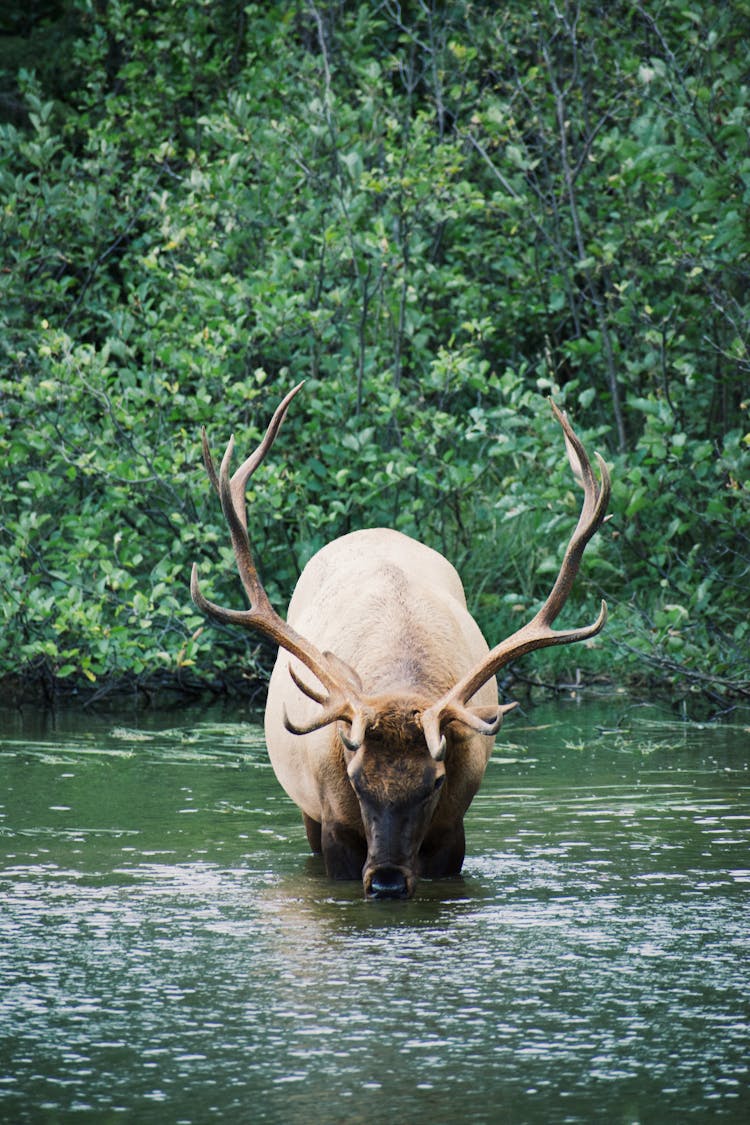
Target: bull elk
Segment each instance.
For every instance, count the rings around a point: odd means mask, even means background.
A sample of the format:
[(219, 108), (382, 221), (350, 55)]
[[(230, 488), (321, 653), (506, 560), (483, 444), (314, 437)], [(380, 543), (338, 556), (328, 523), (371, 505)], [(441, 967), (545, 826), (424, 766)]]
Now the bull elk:
[(272, 607), (257, 572), (248, 535), (245, 494), (248, 481), (271, 448), (299, 384), (280, 403), (259, 446), (229, 478), (235, 438), (230, 440), (217, 474), (203, 430), (203, 454), (207, 472), (220, 499), (240, 576), (251, 608), (244, 611), (219, 607), (202, 594), (194, 564), (190, 591), (197, 607), (216, 621), (258, 631), (280, 647), (268, 690), (265, 730), (269, 755), (278, 780), (301, 811), (311, 850), (322, 853), (329, 878), (362, 879), (366, 896), (373, 898), (410, 898), (418, 877), (445, 877), (460, 873), (465, 853), (464, 816), (481, 783), (503, 716), (516, 704), (499, 704), (495, 675), (500, 669), (534, 649), (586, 640), (599, 632), (606, 621), (606, 602), (593, 625), (559, 631), (551, 628), (567, 599), (587, 544), (604, 520), (610, 493), (608, 468), (597, 453), (601, 483), (597, 481), (584, 448), (563, 412), (551, 405), (562, 428), (571, 466), (584, 490), (582, 510), (550, 594), (531, 621), (490, 650), (468, 610), (461, 581), (452, 565), (436, 551), (394, 530), (379, 528), (356, 531), (331, 541), (308, 561), (293, 593), (285, 622)]

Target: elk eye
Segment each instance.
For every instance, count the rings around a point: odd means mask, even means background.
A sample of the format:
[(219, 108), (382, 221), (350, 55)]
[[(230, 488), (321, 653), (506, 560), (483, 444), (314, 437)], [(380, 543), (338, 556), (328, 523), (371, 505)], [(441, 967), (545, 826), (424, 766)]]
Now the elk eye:
[(445, 780), (445, 774), (442, 774), (435, 778), (434, 787), (434, 791), (437, 792), (442, 786)]

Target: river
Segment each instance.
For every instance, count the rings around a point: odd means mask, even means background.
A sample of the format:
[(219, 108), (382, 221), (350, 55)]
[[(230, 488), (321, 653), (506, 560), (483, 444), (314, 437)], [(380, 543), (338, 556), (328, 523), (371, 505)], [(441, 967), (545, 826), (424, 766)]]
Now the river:
[(365, 902), (359, 883), (332, 884), (308, 849), (299, 814), (274, 781), (258, 723), (241, 721), (241, 709), (101, 714), (2, 711), (0, 724), (0, 1122), (14, 1123), (116, 1122), (201, 1124), (213, 1121), (336, 1125), (603, 1122), (627, 1125), (750, 1120), (750, 715), (722, 725), (682, 724), (661, 708), (616, 696), (602, 701), (542, 705), (509, 717), (467, 822), (467, 858), (462, 879), (421, 883), (413, 902)]

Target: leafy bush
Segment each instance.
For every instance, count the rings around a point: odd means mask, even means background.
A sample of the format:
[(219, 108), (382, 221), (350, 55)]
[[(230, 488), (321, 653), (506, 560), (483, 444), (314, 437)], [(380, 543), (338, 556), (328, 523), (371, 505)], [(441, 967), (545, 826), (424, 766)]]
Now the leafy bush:
[[(188, 564), (197, 557), (223, 599), (237, 598), (225, 532), (198, 463), (199, 429), (205, 423), (217, 448), (234, 429), (242, 448), (256, 439), (275, 401), (300, 377), (309, 381), (250, 496), (254, 537), (269, 590), (282, 608), (303, 563), (326, 540), (354, 527), (387, 524), (426, 539), (458, 564), (478, 619), (491, 639), (509, 631), (546, 593), (578, 506), (558, 431), (541, 396), (551, 393), (568, 406), (586, 440), (606, 451), (613, 466), (615, 519), (589, 548), (569, 616), (576, 621), (604, 594), (614, 606), (610, 629), (590, 647), (539, 653), (533, 668), (546, 679), (609, 673), (724, 697), (748, 689), (748, 343), (748, 87), (742, 83), (749, 14), (717, 4), (541, 8), (454, 3), (430, 7), (242, 4), (157, 6), (146, 21), (131, 0), (96, 7), (80, 0), (23, 30), (26, 61), (38, 36), (39, 72), (4, 70), (10, 110), (1, 128), (0, 443), (4, 459), (0, 569), (5, 591), (0, 673), (36, 673), (49, 685), (126, 682), (225, 683), (240, 666), (261, 676), (270, 656), (256, 640), (205, 627), (187, 599)], [(66, 36), (67, 78), (45, 63), (53, 27)]]

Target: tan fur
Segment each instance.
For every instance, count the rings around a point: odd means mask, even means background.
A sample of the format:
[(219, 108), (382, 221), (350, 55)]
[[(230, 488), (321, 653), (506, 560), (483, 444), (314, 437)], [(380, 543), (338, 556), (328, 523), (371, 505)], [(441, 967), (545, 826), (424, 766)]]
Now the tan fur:
[[(300, 578), (286, 614), (290, 624), (322, 650), (330, 650), (357, 671), (367, 696), (414, 692), (418, 699), (414, 706), (427, 706), (488, 652), (488, 646), (468, 611), (461, 582), (454, 568), (437, 552), (390, 529), (370, 529), (352, 533), (330, 543), (311, 559)], [(330, 805), (351, 807), (344, 784), (337, 784), (332, 795), (321, 782), (322, 775), (338, 774), (344, 757), (336, 724), (300, 737), (289, 732), (283, 724), (284, 707), (294, 722), (314, 721), (320, 706), (301, 693), (289, 676), (290, 655), (280, 649), (270, 683), (266, 713), (266, 736), (272, 765), (283, 788), (309, 817), (321, 822)], [(494, 740), (468, 731), (463, 735), (460, 758), (451, 772), (462, 772), (455, 780), (455, 812), (464, 811), (481, 782)], [(475, 702), (484, 705), (498, 705), (495, 678), (478, 691)], [(379, 721), (392, 729), (403, 720), (383, 715)], [(300, 664), (295, 665), (303, 679), (311, 676)]]
[[(290, 624), (323, 651), (330, 650), (354, 669), (376, 714), (361, 748), (354, 757), (346, 751), (336, 723), (304, 735), (293, 734), (285, 727), (284, 712), (299, 725), (314, 721), (321, 707), (298, 690), (289, 673), (290, 655), (280, 649), (269, 687), (265, 729), (270, 758), (279, 781), (304, 814), (309, 839), (317, 840), (317, 824), (323, 825), (322, 848), (330, 875), (356, 878), (361, 871), (368, 894), (383, 867), (403, 873), (407, 894), (413, 894), (417, 874), (456, 875), (463, 860), (463, 817), (482, 780), (494, 740), (456, 723), (448, 726), (445, 764), (432, 761), (421, 728), (421, 713), (488, 653), (488, 646), (467, 609), (462, 585), (454, 568), (435, 551), (399, 533), (382, 528), (354, 532), (325, 546), (308, 564), (298, 582), (286, 616)], [(474, 703), (497, 707), (495, 677), (478, 690)], [(299, 675), (309, 682), (311, 673), (295, 662)], [(445, 784), (432, 796), (431, 785), (439, 779)], [(339, 866), (342, 852), (348, 860)]]

